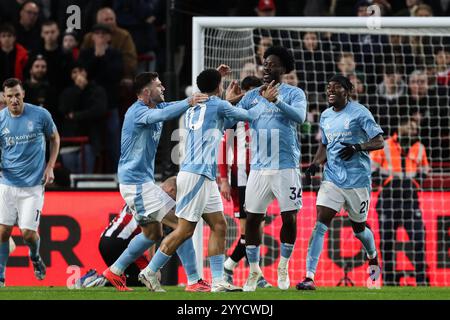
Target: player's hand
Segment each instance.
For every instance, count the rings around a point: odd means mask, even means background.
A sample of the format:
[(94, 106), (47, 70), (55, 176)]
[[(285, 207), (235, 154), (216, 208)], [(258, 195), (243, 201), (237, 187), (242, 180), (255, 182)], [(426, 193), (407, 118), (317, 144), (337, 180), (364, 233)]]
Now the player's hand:
[(220, 188), (221, 195), (228, 201), (232, 200), (231, 199), (231, 189), (230, 185), (228, 181), (228, 179), (221, 179)]
[(222, 77), (224, 77), (230, 74), (231, 74), (231, 69), (228, 65), (222, 64), (216, 69), (219, 73), (220, 73)]
[(339, 151), (338, 155), (345, 161), (347, 161), (351, 159), (354, 154), (362, 150), (360, 144), (352, 144), (348, 143), (340, 142), (345, 147)]
[(309, 167), (306, 169), (305, 174), (306, 179), (305, 183), (307, 184), (311, 184), (312, 182), (312, 176), (316, 176), (315, 175), (318, 170), (319, 172), (320, 166), (314, 163), (311, 163)]
[(51, 167), (46, 167), (45, 171), (44, 172), (44, 178), (43, 176), (44, 185), (45, 187), (48, 183), (49, 184), (53, 183), (55, 178), (53, 168)]
[(274, 102), (277, 100), (278, 96), (278, 90), (279, 84), (275, 84), (275, 83), (274, 79), (265, 89), (263, 87), (260, 91), (261, 96), (268, 100), (270, 102)]
[(194, 93), (189, 99), (188, 101), (190, 106), (193, 107), (199, 104), (200, 103), (204, 102), (210, 97), (206, 94), (200, 93)]
[(232, 80), (234, 81), (231, 81), (226, 90), (226, 100), (232, 104), (236, 104), (237, 103), (241, 100), (245, 93), (243, 93), (239, 85), (236, 80)]

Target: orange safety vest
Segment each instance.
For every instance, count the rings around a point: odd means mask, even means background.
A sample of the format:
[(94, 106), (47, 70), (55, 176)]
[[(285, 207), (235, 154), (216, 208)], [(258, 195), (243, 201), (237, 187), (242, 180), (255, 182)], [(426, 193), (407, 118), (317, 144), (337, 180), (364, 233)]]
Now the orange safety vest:
[[(386, 140), (383, 149), (377, 150), (370, 153), (370, 155), (372, 162), (372, 171), (379, 168), (381, 173), (389, 176), (385, 181), (383, 185), (386, 185), (391, 182), (394, 177), (403, 177), (414, 178), (419, 171), (425, 171), (429, 169), (429, 164), (426, 153), (425, 147), (419, 142), (414, 143), (409, 149), (407, 155), (398, 142), (398, 134), (394, 133), (391, 137)], [(413, 180), (418, 188), (419, 185)]]

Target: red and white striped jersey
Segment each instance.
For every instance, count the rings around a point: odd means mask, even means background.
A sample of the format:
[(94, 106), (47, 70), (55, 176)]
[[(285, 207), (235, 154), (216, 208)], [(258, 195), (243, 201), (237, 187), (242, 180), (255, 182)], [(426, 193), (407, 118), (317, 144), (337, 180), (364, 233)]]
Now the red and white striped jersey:
[(142, 231), (133, 216), (127, 205), (124, 205), (119, 215), (112, 220), (106, 229), (105, 229), (100, 237), (118, 238), (126, 240), (130, 240)]

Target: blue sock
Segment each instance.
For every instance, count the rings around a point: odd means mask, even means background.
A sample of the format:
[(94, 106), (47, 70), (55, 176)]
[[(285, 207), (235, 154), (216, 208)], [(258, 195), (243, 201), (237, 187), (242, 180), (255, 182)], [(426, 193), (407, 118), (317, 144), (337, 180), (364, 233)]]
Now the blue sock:
[(364, 231), (359, 233), (355, 233), (355, 235), (362, 243), (367, 253), (368, 257), (373, 258), (374, 258), (376, 254), (376, 250), (374, 238), (373, 234), (371, 230), (367, 228), (366, 227)]
[(260, 271), (259, 263), (260, 259), (260, 248), (259, 246), (251, 245), (247, 245), (246, 248), (246, 252), (248, 260), (250, 267), (250, 272)]
[(29, 248), (29, 252), (30, 258), (34, 261), (36, 261), (39, 257), (40, 239), (39, 237), (37, 240), (33, 242), (34, 241), (28, 242), (29, 241), (24, 241), (25, 243)]
[(133, 238), (128, 245), (126, 249), (114, 263), (110, 268), (113, 273), (121, 275), (128, 267), (130, 265), (138, 258), (148, 249), (154, 244), (154, 241), (147, 238), (145, 236), (142, 232)]
[(7, 262), (9, 255), (9, 241), (5, 242), (0, 242), (0, 279), (5, 279), (5, 271)]
[(318, 221), (317, 221), (310, 239), (308, 248), (307, 263), (306, 262), (307, 277), (314, 277), (309, 273), (315, 274), (317, 267), (320, 255), (322, 251), (323, 247), (324, 237), (328, 229), (326, 225)]
[(171, 257), (160, 251), (160, 249), (159, 248), (151, 260), (147, 268), (149, 268), (152, 272), (156, 273), (159, 270), (168, 262)]
[(176, 251), (181, 261), (187, 277), (188, 279), (188, 285), (197, 283), (200, 278), (198, 274), (196, 259), (196, 255), (193, 243), (192, 238), (188, 238)]
[(223, 271), (224, 259), (224, 254), (219, 254), (221, 255), (210, 256), (209, 258), (211, 273), (213, 282), (220, 281), (222, 281), (223, 277)]
[(281, 244), (281, 256), (287, 259), (289, 259), (291, 256), (294, 248), (294, 244), (282, 243)]

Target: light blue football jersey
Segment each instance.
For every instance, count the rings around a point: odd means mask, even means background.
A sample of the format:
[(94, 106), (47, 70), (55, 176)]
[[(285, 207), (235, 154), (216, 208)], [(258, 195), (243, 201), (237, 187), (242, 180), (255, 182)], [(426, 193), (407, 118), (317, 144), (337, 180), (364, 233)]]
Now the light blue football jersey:
[(180, 171), (185, 171), (205, 176), (211, 180), (215, 180), (217, 167), (217, 154), (220, 142), (226, 125), (226, 120), (230, 120), (227, 123), (231, 123), (231, 121), (251, 121), (259, 117), (264, 110), (268, 108), (268, 104), (264, 102), (259, 103), (259, 105), (249, 111), (232, 106), (230, 103), (215, 96), (211, 96), (206, 102), (189, 109), (185, 115), (185, 126), (188, 131), (186, 140), (185, 151), (185, 157), (181, 165)]
[(189, 108), (188, 98), (181, 101), (169, 103), (164, 102), (157, 105), (156, 108), (150, 108), (140, 100), (136, 101), (126, 112), (122, 129), (121, 146), (121, 153), (118, 168), (118, 178), (120, 184), (139, 185), (147, 182), (154, 181), (154, 164), (157, 150), (164, 121), (178, 117)]
[(349, 101), (343, 110), (337, 112), (331, 107), (325, 110), (322, 114), (320, 120), (320, 128), (322, 136), (322, 143), (326, 145), (327, 155), (327, 161), (325, 165), (323, 180), (330, 181), (340, 188), (361, 188), (366, 187), (370, 188), (371, 182), (371, 169), (369, 153), (365, 151), (355, 153), (350, 160), (345, 161), (339, 157), (338, 153), (345, 147), (340, 142), (355, 144), (364, 143), (384, 132), (375, 121), (371, 113), (367, 108), (355, 101)]
[(1, 163), (2, 173), (0, 176), (0, 183), (16, 187), (33, 187), (43, 183), (43, 177), (46, 165), (45, 161), (46, 139), (57, 131), (56, 127), (49, 112), (44, 108), (30, 104), (25, 103), (23, 113), (17, 117), (13, 117), (7, 108), (0, 111)]
[[(307, 100), (304, 92), (299, 88), (283, 83), (279, 87), (279, 99), (282, 101), (275, 104), (271, 102), (259, 118), (250, 122), (251, 142), (251, 170), (277, 169), (298, 168), (300, 161), (300, 143), (298, 137), (297, 126), (305, 121), (307, 108)], [(268, 101), (259, 95), (260, 88), (256, 88), (246, 93), (237, 106), (246, 109), (251, 109), (260, 101)]]

